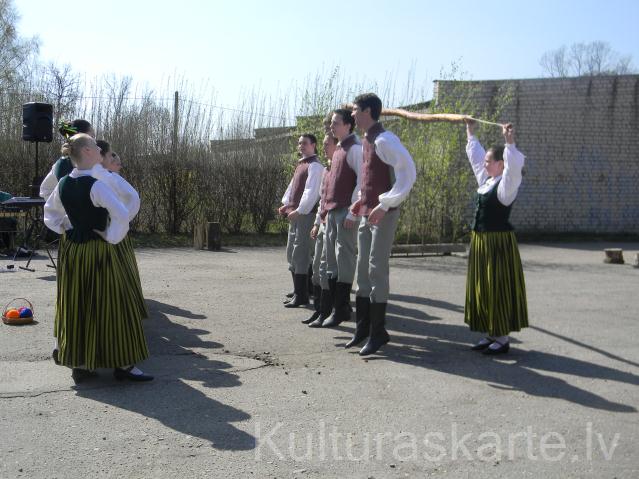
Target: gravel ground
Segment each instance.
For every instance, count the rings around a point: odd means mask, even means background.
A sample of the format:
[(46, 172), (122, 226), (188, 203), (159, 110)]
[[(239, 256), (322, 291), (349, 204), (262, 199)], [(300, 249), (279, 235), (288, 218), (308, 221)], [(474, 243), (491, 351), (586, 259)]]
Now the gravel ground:
[[(313, 330), (299, 323), (310, 311), (283, 309), (281, 299), (290, 286), (282, 248), (232, 248), (219, 253), (186, 249), (138, 250), (137, 254), (151, 317), (144, 324), (152, 357), (140, 366), (157, 377), (151, 384), (117, 383), (108, 370), (100, 370), (100, 378), (74, 387), (68, 370), (50, 361), (56, 278), (42, 257), (35, 261), (36, 272), (0, 273), (0, 301), (26, 296), (34, 304), (36, 324), (21, 327), (0, 325), (0, 478), (53, 478), (120, 477), (133, 478), (233, 478), (558, 477), (639, 477), (637, 434), (639, 398), (639, 268), (602, 263), (604, 243), (522, 244), (531, 327), (514, 335), (510, 354), (490, 359), (467, 349), (479, 336), (469, 332), (463, 321), (466, 260), (465, 256), (392, 258), (388, 327), (393, 339), (378, 355), (366, 360), (342, 346), (353, 332), (353, 321), (335, 330)], [(639, 243), (620, 244), (628, 261), (639, 251)]]

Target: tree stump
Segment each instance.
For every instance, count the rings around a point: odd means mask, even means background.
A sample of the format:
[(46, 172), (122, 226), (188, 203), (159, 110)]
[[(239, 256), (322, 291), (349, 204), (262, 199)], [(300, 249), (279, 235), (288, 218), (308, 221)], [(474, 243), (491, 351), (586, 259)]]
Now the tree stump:
[(194, 249), (200, 250), (204, 249), (206, 241), (206, 231), (204, 227), (204, 223), (199, 223), (194, 226), (194, 235), (193, 239), (194, 245)]
[(222, 245), (221, 242), (221, 227), (219, 222), (203, 222), (195, 226), (194, 231), (194, 249), (220, 250)]
[(604, 250), (605, 256), (604, 263), (613, 264), (624, 264), (623, 253), (622, 249), (618, 248), (609, 248)]

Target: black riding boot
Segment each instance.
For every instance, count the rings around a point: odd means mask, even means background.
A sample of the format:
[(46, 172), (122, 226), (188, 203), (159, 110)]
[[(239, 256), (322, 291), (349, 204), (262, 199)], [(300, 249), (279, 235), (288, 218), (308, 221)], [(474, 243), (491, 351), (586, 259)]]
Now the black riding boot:
[(352, 310), (350, 306), (350, 295), (352, 284), (348, 283), (337, 282), (335, 287), (334, 310), (333, 314), (322, 324), (322, 327), (337, 327), (341, 322), (350, 320)]
[[(295, 294), (294, 290), (285, 295), (286, 297), (286, 299), (282, 302), (285, 304), (289, 302), (294, 295)], [(295, 273), (293, 272), (291, 272), (292, 279), (293, 281), (293, 286), (295, 283)]]
[(308, 289), (309, 293), (314, 291), (314, 285), (312, 280), (313, 276), (313, 267), (312, 262), (309, 266), (308, 273)]
[(290, 302), (286, 303), (283, 307), (290, 308), (295, 308), (306, 305), (310, 302), (309, 301), (307, 279), (307, 274), (295, 274), (294, 279), (294, 291), (295, 293)]
[(334, 298), (336, 281), (329, 278), (329, 290), (322, 290), (321, 300), (320, 307), (320, 316), (315, 320), (309, 324), (309, 327), (317, 328), (322, 326), (324, 321), (330, 316), (333, 309)]
[(321, 310), (320, 310), (322, 290), (320, 285), (313, 285), (313, 298), (314, 312), (312, 316), (302, 321), (303, 324), (308, 324), (316, 320), (320, 315)]
[(359, 353), (362, 356), (370, 355), (376, 353), (380, 347), (389, 342), (390, 338), (385, 328), (385, 316), (387, 303), (370, 303), (370, 336), (368, 341)]
[(369, 336), (370, 326), (370, 307), (371, 303), (369, 297), (364, 297), (356, 296), (356, 329), (353, 337), (345, 346), (345, 348), (349, 348), (359, 344)]

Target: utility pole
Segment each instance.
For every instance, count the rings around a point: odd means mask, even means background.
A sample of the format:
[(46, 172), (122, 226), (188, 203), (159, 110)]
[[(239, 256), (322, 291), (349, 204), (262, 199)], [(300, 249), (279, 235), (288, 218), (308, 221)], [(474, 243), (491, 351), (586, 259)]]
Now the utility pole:
[(171, 226), (171, 233), (177, 233), (178, 212), (177, 209), (177, 197), (178, 193), (177, 188), (177, 175), (178, 167), (177, 163), (178, 159), (178, 128), (179, 120), (178, 116), (179, 98), (178, 91), (175, 91), (174, 102), (173, 120), (172, 153), (173, 173), (171, 176), (170, 190)]

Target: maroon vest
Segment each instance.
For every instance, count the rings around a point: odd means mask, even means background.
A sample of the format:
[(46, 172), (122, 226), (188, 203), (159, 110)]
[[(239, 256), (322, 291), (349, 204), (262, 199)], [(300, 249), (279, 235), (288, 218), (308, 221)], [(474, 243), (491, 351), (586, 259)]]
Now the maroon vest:
[(308, 176), (308, 169), (311, 163), (318, 162), (317, 156), (315, 155), (298, 161), (298, 163), (294, 173), (288, 205), (286, 206), (285, 211), (287, 214), (297, 209), (301, 200), (305, 187)]
[(375, 152), (375, 140), (377, 136), (385, 131), (381, 123), (375, 123), (366, 133), (362, 141), (363, 149), (363, 162), (361, 172), (361, 205), (359, 211), (359, 216), (368, 216), (371, 211), (379, 204), (379, 195), (388, 191), (392, 188), (390, 166), (382, 161)]
[(339, 144), (337, 149), (333, 155), (331, 163), (331, 168), (326, 177), (325, 193), (322, 197), (322, 208), (321, 217), (324, 218), (329, 211), (334, 209), (347, 207), (351, 205), (353, 191), (357, 184), (357, 175), (347, 162), (347, 156), (351, 147), (356, 144), (355, 136), (351, 135)]
[(320, 213), (320, 218), (322, 223), (326, 223), (325, 217), (327, 212), (325, 210), (323, 204), (324, 200), (326, 197), (326, 191), (327, 179), (328, 175), (330, 172), (330, 163), (329, 166), (323, 176), (320, 189), (320, 196), (322, 204), (322, 209)]

